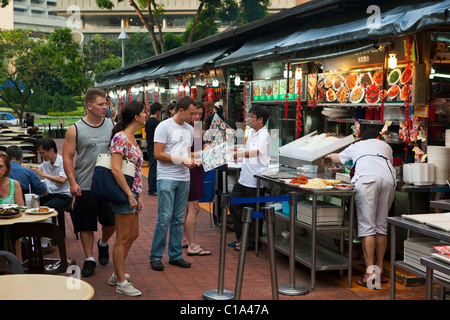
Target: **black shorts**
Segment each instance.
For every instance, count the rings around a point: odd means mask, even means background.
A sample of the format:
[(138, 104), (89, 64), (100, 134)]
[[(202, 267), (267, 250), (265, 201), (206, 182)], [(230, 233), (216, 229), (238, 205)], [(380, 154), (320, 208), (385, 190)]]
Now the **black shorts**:
[(82, 191), (82, 195), (75, 198), (72, 215), (72, 220), (74, 227), (74, 233), (77, 233), (81, 231), (97, 231), (97, 221), (104, 227), (115, 225), (114, 213), (109, 202), (100, 201), (100, 200), (88, 191)]

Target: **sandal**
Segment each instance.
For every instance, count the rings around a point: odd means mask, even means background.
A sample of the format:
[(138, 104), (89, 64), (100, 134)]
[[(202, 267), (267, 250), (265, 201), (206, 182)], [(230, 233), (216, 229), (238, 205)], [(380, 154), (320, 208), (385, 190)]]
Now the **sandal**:
[(364, 281), (364, 276), (366, 275), (362, 275), (360, 280), (359, 280), (355, 283), (363, 287), (366, 287), (367, 289), (367, 282)]
[(187, 255), (190, 256), (206, 256), (211, 255), (211, 252), (203, 249), (201, 248), (196, 252), (187, 252)]

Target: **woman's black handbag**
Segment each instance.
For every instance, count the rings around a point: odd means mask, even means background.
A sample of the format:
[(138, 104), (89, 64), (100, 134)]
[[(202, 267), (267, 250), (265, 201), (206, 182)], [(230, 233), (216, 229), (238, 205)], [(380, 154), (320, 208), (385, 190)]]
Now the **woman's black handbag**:
[[(107, 202), (122, 203), (128, 202), (128, 197), (117, 183), (111, 171), (111, 159), (113, 157), (109, 154), (99, 154), (97, 158), (96, 164), (93, 175), (91, 187), (91, 193), (93, 194), (102, 200)], [(128, 160), (122, 159), (122, 171), (131, 190), (133, 184), (135, 173), (135, 164)]]

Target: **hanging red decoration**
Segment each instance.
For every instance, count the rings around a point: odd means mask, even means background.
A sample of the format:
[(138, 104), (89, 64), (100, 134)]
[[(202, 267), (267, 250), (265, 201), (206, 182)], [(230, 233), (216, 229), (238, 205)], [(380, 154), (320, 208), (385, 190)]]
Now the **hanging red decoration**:
[(297, 106), (296, 125), (296, 137), (297, 139), (300, 138), (300, 134), (302, 130), (302, 120), (301, 122), (302, 114), (301, 98), (302, 92), (302, 79), (301, 76), (298, 80), (297, 78), (297, 89), (298, 87), (297, 96)]
[(245, 129), (248, 121), (247, 116), (247, 110), (249, 102), (248, 103), (248, 98), (250, 89), (250, 85), (248, 82), (247, 72), (247, 68), (245, 66), (245, 72), (243, 96), (243, 108), (242, 113), (243, 111), (243, 117), (244, 121), (243, 125), (244, 131)]
[[(410, 115), (410, 109), (409, 111), (411, 101), (409, 95), (404, 102), (404, 114), (405, 118), (403, 123), (400, 124), (399, 134), (400, 138), (404, 141), (405, 145), (404, 149), (405, 153), (405, 161), (407, 157), (407, 146), (410, 136), (410, 131), (412, 128), (412, 121)], [(412, 36), (406, 36), (406, 45), (405, 58), (407, 65), (407, 69), (412, 69), (411, 51), (413, 44), (414, 40)]]

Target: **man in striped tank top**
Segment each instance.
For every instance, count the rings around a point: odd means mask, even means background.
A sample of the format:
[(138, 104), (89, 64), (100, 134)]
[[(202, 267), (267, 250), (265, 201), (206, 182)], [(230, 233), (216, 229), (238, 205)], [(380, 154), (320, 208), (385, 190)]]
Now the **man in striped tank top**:
[(101, 265), (105, 265), (109, 262), (108, 241), (115, 231), (114, 215), (109, 203), (101, 201), (90, 193), (91, 182), (98, 154), (107, 153), (112, 131), (114, 124), (112, 120), (105, 118), (106, 108), (106, 94), (103, 90), (96, 88), (89, 88), (85, 95), (87, 115), (79, 120), (67, 130), (63, 147), (63, 167), (70, 185), (70, 191), (75, 200), (73, 208), (72, 220), (75, 234), (79, 232), (86, 260), (85, 260), (81, 274), (86, 277), (91, 276), (94, 272), (96, 266), (93, 251), (95, 241), (94, 236), (98, 222), (102, 225), (102, 237), (97, 241), (98, 253), (98, 259)]

